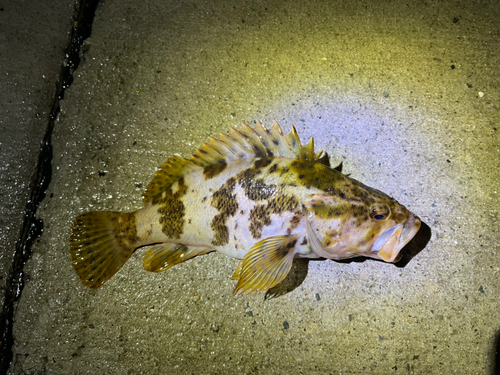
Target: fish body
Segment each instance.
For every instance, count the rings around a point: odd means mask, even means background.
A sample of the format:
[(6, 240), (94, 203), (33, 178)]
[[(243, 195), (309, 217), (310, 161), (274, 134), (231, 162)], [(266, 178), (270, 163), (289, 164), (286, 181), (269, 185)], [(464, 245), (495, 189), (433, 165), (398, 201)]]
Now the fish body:
[(196, 256), (216, 251), (241, 260), (233, 277), (238, 280), (234, 293), (253, 293), (270, 289), (285, 279), (295, 257), (340, 259), (365, 256), (392, 262), (397, 261), (400, 250), (418, 232), (421, 220), (394, 199), (375, 189), (370, 188), (330, 167), (327, 158), (314, 151), (313, 140), (303, 147), (294, 128), (287, 136), (276, 123), (268, 130), (258, 122), (254, 130), (244, 123), (241, 131), (231, 128), (229, 135), (221, 134), (219, 139), (212, 138), (187, 159), (174, 156), (162, 165), (147, 188), (143, 198), (144, 208), (132, 213), (104, 212), (88, 212), (75, 219), (69, 240), (73, 266), (84, 284), (96, 289), (120, 269), (136, 248), (147, 245), (156, 244), (146, 252), (143, 264), (146, 270), (158, 272)]

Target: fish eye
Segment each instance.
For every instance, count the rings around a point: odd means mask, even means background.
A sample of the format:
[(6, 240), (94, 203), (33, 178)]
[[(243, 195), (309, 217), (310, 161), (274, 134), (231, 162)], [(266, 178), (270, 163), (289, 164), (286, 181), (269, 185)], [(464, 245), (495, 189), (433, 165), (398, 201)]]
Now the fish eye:
[(374, 219), (378, 221), (386, 220), (389, 216), (390, 215), (390, 211), (389, 207), (385, 204), (381, 203), (376, 203), (370, 207), (370, 216)]

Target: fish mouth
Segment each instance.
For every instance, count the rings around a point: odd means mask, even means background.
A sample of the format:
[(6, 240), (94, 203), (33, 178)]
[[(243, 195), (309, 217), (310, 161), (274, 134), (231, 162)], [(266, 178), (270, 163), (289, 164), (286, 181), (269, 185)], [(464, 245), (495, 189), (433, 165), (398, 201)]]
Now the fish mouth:
[(376, 252), (378, 257), (386, 262), (394, 262), (400, 259), (398, 256), (401, 249), (413, 238), (420, 228), (421, 222), (419, 218), (411, 213), (410, 213), (409, 218), (403, 223), (394, 226), (388, 229), (380, 236), (377, 239), (373, 245), (371, 251)]

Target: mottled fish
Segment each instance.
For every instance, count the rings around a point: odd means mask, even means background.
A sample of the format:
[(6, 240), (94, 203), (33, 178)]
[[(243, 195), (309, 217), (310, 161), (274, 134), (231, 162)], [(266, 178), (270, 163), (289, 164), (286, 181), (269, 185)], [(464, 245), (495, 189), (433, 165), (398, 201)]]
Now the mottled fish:
[(212, 138), (187, 159), (176, 156), (171, 157), (159, 168), (144, 194), (144, 207), (132, 213), (108, 212), (88, 212), (77, 217), (73, 224), (70, 239), (72, 264), (83, 283), (92, 288), (98, 288), (119, 270), (137, 247), (156, 244), (145, 253), (143, 265), (147, 271), (159, 272), (196, 256), (215, 251), (241, 260), (233, 277), (238, 280), (233, 294), (266, 291), (281, 282), (289, 272), (295, 257), (341, 259), (362, 256), (393, 262), (397, 261), (401, 249), (410, 241), (420, 228), (420, 219), (391, 197), (342, 174), (329, 166), (328, 157), (314, 151), (313, 139), (306, 145), (301, 145), (295, 127), (285, 136), (277, 123), (267, 130), (259, 122), (254, 129), (243, 123), (241, 130), (230, 129), (229, 135), (221, 134), (219, 139)]

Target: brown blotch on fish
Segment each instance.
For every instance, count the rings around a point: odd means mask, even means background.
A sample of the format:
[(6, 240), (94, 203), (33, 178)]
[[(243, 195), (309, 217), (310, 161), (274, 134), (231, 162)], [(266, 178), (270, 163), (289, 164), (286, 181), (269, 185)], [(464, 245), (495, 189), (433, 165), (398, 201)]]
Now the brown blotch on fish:
[(250, 222), (249, 229), (251, 234), (254, 239), (260, 238), (262, 234), (262, 228), (267, 225), (271, 224), (270, 214), (279, 214), (286, 211), (293, 211), (299, 204), (298, 200), (295, 197), (286, 195), (278, 195), (269, 200), (267, 204), (257, 205), (250, 211)]
[(262, 228), (266, 225), (271, 225), (270, 214), (271, 214), (267, 205), (257, 205), (251, 209), (250, 214), (250, 221), (249, 230), (253, 238), (257, 239), (261, 237), (262, 233)]
[(268, 201), (268, 205), (272, 211), (272, 213), (276, 213), (278, 214), (287, 211), (293, 211), (300, 204), (296, 197), (290, 195), (286, 195), (282, 194), (283, 195), (278, 195), (272, 199)]
[(185, 206), (181, 199), (187, 191), (187, 187), (184, 182), (184, 178), (180, 178), (177, 182), (177, 191), (172, 194), (172, 189), (175, 184), (170, 188), (166, 189), (164, 193), (154, 198), (153, 204), (159, 204), (162, 206), (158, 209), (158, 213), (161, 215), (159, 221), (162, 226), (162, 232), (170, 238), (179, 238), (183, 232), (185, 211)]
[(210, 164), (206, 166), (203, 170), (203, 173), (206, 179), (210, 179), (217, 176), (225, 170), (227, 166), (225, 159), (218, 159), (214, 164)]
[(124, 213), (123, 215), (117, 216), (112, 218), (112, 222), (115, 228), (116, 235), (117, 241), (120, 246), (130, 246), (136, 243), (139, 239), (137, 235), (136, 225), (135, 218), (135, 213)]
[(283, 166), (281, 170), (281, 174), (286, 174), (290, 172), (290, 170), (287, 166)]
[(215, 215), (211, 222), (211, 227), (214, 233), (214, 236), (212, 240), (212, 244), (218, 246), (227, 244), (229, 240), (229, 231), (226, 224), (229, 217), (234, 215), (238, 208), (238, 203), (236, 197), (233, 193), (236, 182), (236, 178), (230, 178), (222, 187), (213, 194), (211, 205), (220, 212), (216, 215)]
[(271, 165), (272, 160), (271, 158), (258, 158), (254, 163), (254, 168), (258, 170), (267, 167), (270, 163)]
[(292, 230), (296, 228), (300, 222), (303, 216), (304, 215), (300, 212), (296, 212), (295, 214), (290, 221), (290, 229), (292, 229)]
[(352, 203), (350, 206), (349, 211), (355, 219), (357, 225), (361, 224), (366, 221), (369, 220), (369, 216), (365, 205), (356, 204)]
[(255, 145), (252, 145), (252, 149), (255, 156), (258, 157), (262, 157), (266, 156), (267, 152), (265, 155), (263, 152), (260, 148)]
[(329, 219), (341, 217), (345, 214), (347, 209), (346, 205), (340, 205), (342, 204), (334, 205), (329, 205), (319, 201), (312, 205), (312, 210), (316, 216), (320, 217), (324, 219)]
[(326, 231), (325, 235), (328, 237), (333, 238), (335, 237), (340, 233), (336, 230), (328, 230), (330, 231)]
[(274, 164), (269, 168), (268, 172), (269, 170), (269, 173), (274, 173), (276, 172), (278, 168), (278, 164)]
[(246, 196), (250, 199), (255, 201), (268, 199), (270, 197), (276, 194), (276, 185), (266, 185), (262, 179), (259, 179), (255, 181), (242, 181), (242, 186), (245, 191)]
[(331, 169), (320, 163), (299, 159), (291, 162), (290, 169), (297, 177), (297, 181), (302, 185), (308, 188), (313, 187), (321, 190), (327, 192), (334, 187), (337, 182), (346, 180), (345, 176), (335, 170)]
[(241, 172), (237, 175), (238, 181), (241, 186), (244, 190), (247, 197), (252, 200), (262, 200), (266, 199), (272, 195), (276, 193), (276, 185), (265, 185), (263, 179), (254, 179), (257, 175), (261, 174), (263, 168), (267, 167), (271, 163), (270, 159), (264, 158), (266, 159), (258, 159), (254, 164), (253, 168), (248, 168)]
[(253, 181), (257, 174), (261, 173), (261, 171), (257, 169), (252, 167), (253, 168), (248, 168), (239, 173), (237, 176), (238, 181), (240, 185), (250, 184)]

